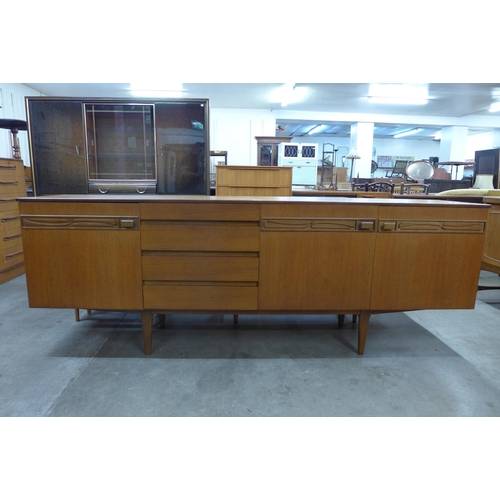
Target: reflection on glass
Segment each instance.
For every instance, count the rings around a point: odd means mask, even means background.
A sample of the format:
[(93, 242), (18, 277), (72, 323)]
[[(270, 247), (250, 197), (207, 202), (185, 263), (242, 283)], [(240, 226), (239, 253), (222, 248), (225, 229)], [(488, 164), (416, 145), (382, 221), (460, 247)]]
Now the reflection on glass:
[(208, 194), (209, 184), (206, 151), (206, 109), (204, 105), (199, 103), (155, 103), (155, 117), (158, 151), (158, 194)]
[(87, 145), (89, 176), (90, 180), (156, 180), (153, 111), (153, 105), (113, 104), (85, 104), (85, 112), (87, 128)]

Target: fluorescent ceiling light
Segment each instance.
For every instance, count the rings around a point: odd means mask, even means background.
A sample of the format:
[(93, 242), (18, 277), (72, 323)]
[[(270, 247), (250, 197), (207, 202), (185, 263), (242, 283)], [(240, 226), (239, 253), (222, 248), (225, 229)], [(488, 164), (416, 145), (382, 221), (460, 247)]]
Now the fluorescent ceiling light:
[(280, 103), (283, 107), (291, 103), (298, 102), (304, 99), (307, 94), (307, 87), (298, 87), (293, 83), (289, 83), (283, 85), (277, 89), (271, 94), (270, 98), (271, 102), (275, 102)]
[(393, 138), (400, 138), (406, 136), (415, 134), (423, 130), (420, 128), (416, 128), (411, 130), (410, 130), (400, 133), (394, 135)]
[(372, 103), (387, 104), (391, 104), (408, 105), (406, 104), (415, 105), (424, 105), (428, 103), (427, 99), (412, 98), (394, 97), (369, 96), (368, 101)]
[(494, 102), (496, 103), (492, 103), (489, 109), (490, 112), (496, 112), (500, 111), (500, 102)]
[(396, 104), (427, 104), (428, 100), (428, 91), (427, 84), (370, 84), (368, 95), (369, 102), (377, 103)]
[(139, 82), (130, 84), (130, 91), (132, 95), (139, 97), (182, 97), (183, 93), (182, 83), (174, 82)]
[(313, 127), (313, 128), (309, 130), (307, 134), (310, 135), (318, 133), (324, 130), (328, 126), (320, 124)]

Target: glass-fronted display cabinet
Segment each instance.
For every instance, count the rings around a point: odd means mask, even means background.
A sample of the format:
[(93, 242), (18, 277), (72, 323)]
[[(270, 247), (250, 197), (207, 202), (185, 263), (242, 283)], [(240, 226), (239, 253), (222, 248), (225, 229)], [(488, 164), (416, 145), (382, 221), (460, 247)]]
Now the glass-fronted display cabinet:
[(173, 100), (136, 100), (93, 98), (84, 99), (41, 97), (26, 97), (28, 132), (35, 195), (60, 194), (105, 193), (209, 194), (209, 134), (208, 99)]
[(285, 136), (281, 137), (269, 136), (256, 136), (255, 138), (257, 142), (257, 166), (278, 166), (278, 145), (283, 142), (290, 142), (292, 137)]

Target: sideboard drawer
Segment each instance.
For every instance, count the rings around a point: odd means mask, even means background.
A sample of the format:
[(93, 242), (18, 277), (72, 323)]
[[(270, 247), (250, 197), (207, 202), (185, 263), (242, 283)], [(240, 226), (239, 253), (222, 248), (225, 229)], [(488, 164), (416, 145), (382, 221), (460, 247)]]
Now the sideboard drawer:
[(257, 282), (259, 261), (257, 255), (253, 256), (224, 255), (190, 254), (166, 253), (157, 255), (146, 254), (142, 256), (143, 279), (148, 280), (191, 281), (246, 281)]
[(187, 222), (183, 223), (167, 222), (154, 223), (142, 222), (141, 227), (142, 250), (195, 251), (258, 251), (260, 230), (258, 222), (238, 223), (216, 222)]
[(255, 203), (206, 203), (187, 202), (185, 203), (140, 203), (140, 216), (142, 221), (152, 220), (163, 221), (179, 221), (183, 220), (188, 221), (260, 221), (260, 205)]
[(144, 309), (159, 310), (168, 308), (168, 310), (181, 310), (202, 311), (206, 310), (219, 311), (234, 311), (257, 310), (258, 302), (258, 286), (248, 286), (226, 285), (222, 286), (212, 285), (179, 285), (145, 284), (143, 288), (144, 292)]

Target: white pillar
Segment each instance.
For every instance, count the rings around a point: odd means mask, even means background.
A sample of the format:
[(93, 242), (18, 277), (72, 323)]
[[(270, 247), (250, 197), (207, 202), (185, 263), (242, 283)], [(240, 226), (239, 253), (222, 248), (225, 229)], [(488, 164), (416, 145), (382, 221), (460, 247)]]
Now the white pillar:
[[(353, 179), (359, 174), (359, 177), (363, 178), (367, 178), (371, 177), (371, 166), (373, 146), (374, 123), (367, 123), (362, 122), (351, 125), (350, 144), (350, 148), (356, 148), (360, 159), (355, 160), (353, 172)], [(347, 160), (347, 165), (349, 169), (351, 160)]]
[(500, 148), (500, 131), (496, 129), (493, 132), (492, 148)]
[[(440, 143), (439, 158), (439, 162), (450, 161), (466, 161), (466, 155), (468, 132), (468, 127), (460, 126), (443, 127)], [(453, 179), (461, 179), (463, 176), (464, 167), (459, 167), (453, 170)], [(446, 169), (451, 173), (451, 168)]]

